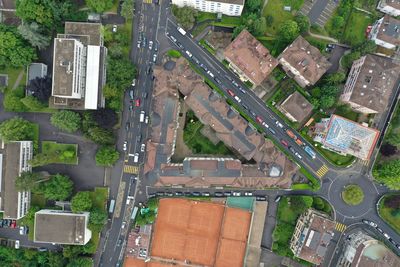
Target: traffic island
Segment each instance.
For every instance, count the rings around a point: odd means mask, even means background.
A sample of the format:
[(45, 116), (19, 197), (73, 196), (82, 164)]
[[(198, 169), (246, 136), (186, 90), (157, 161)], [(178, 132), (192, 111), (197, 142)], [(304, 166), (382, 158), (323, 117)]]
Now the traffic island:
[(347, 205), (355, 206), (358, 205), (363, 202), (364, 198), (364, 193), (360, 186), (353, 184), (351, 185), (347, 185), (341, 193), (342, 199)]

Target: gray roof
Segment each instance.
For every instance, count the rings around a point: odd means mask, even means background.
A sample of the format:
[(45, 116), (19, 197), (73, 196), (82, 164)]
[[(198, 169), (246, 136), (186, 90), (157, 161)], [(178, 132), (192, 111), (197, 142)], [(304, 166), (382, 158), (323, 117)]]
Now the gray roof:
[(42, 63), (33, 63), (29, 65), (28, 72), (28, 84), (29, 82), (29, 81), (33, 80), (38, 77), (41, 78), (45, 77), (47, 74), (47, 65), (46, 65)]
[(2, 205), (4, 205), (4, 217), (14, 218), (18, 218), (18, 192), (15, 187), (15, 181), (19, 174), (20, 148), (20, 143), (10, 143), (6, 145), (5, 155), (3, 153), (3, 160), (5, 163), (3, 170), (4, 175), (2, 181), (3, 185), (2, 186)]
[(72, 96), (73, 77), (73, 73), (76, 71), (74, 61), (75, 63), (74, 47), (77, 40), (71, 39), (66, 39), (56, 38), (54, 42), (54, 54), (53, 77), (53, 91), (52, 95), (67, 96)]
[(79, 22), (65, 22), (65, 34), (67, 35), (71, 35), (72, 37), (79, 36), (88, 36), (87, 43), (84, 44), (86, 45), (93, 45), (102, 46), (103, 44), (103, 39), (101, 33), (101, 23)]

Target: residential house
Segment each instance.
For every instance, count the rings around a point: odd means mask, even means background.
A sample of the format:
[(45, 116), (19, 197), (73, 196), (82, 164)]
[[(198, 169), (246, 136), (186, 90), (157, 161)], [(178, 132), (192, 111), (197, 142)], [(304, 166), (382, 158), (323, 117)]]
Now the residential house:
[(31, 196), (30, 191), (26, 191), (18, 190), (15, 185), (16, 179), (21, 173), (31, 171), (31, 166), (28, 161), (32, 159), (33, 151), (33, 145), (32, 141), (18, 141), (7, 143), (1, 142), (0, 155), (0, 210), (3, 211), (3, 218), (8, 219), (20, 219), (26, 215), (30, 206)]
[(280, 104), (278, 108), (290, 121), (295, 122), (302, 122), (312, 114), (313, 107), (311, 103), (301, 94), (297, 91), (294, 92), (294, 93), (290, 95)]
[(52, 85), (52, 93), (49, 102), (49, 106), (54, 108), (65, 109), (87, 110), (88, 109), (94, 110), (105, 105), (105, 101), (102, 91), (106, 81), (106, 58), (107, 50), (104, 46), (102, 32), (100, 23), (65, 22), (65, 34), (58, 34), (54, 41), (54, 47)]
[(342, 95), (340, 96), (340, 100), (345, 103), (349, 104), (354, 111), (367, 114), (376, 113), (381, 113), (387, 109), (391, 104), (391, 98), (398, 85), (399, 81), (400, 66), (394, 63), (388, 58), (369, 54), (354, 61), (346, 82)]
[(400, 16), (400, 0), (380, 0), (377, 6), (377, 9), (384, 13), (388, 14), (392, 16)]
[(369, 34), (368, 38), (373, 41), (378, 45), (383, 47), (387, 49), (396, 49), (396, 47), (400, 45), (400, 20), (393, 18), (388, 15), (386, 15), (375, 22)]
[(88, 229), (89, 216), (89, 212), (75, 213), (70, 211), (54, 210), (43, 209), (35, 213), (34, 234), (34, 242), (73, 245), (85, 245), (91, 239), (91, 230)]
[(290, 242), (290, 248), (296, 257), (312, 263), (319, 266), (322, 263), (335, 228), (335, 222), (329, 218), (326, 214), (313, 209), (309, 209), (299, 217), (297, 221), (294, 233)]
[(279, 62), (282, 66), (288, 76), (292, 77), (302, 88), (307, 86), (314, 85), (329, 68), (331, 64), (321, 53), (318, 48), (315, 47), (310, 44), (301, 36), (299, 36), (284, 50), (278, 58)]
[(197, 10), (204, 12), (216, 13), (220, 13), (229, 16), (241, 16), (244, 6), (245, 0), (219, 0), (215, 1), (205, 0), (172, 0), (172, 4), (176, 5), (179, 7), (189, 6), (194, 8)]
[(268, 49), (245, 29), (227, 46), (224, 52), (225, 59), (229, 62), (229, 66), (237, 73), (242, 81), (250, 81), (255, 87), (261, 84), (278, 64), (278, 61), (270, 54)]
[(322, 143), (323, 147), (343, 155), (352, 155), (363, 160), (368, 160), (371, 155), (379, 137), (379, 131), (357, 123), (337, 115), (333, 115), (329, 118), (322, 119), (321, 122), (315, 125), (315, 134), (314, 141)]

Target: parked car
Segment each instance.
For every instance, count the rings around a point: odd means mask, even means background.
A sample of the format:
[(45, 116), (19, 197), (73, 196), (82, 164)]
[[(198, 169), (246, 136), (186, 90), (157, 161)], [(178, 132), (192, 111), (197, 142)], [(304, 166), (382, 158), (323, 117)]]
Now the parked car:
[(19, 234), (22, 235), (24, 235), (25, 231), (24, 226), (20, 226), (19, 230)]
[(126, 225), (126, 221), (123, 221), (121, 227), (123, 229), (124, 229)]
[(288, 142), (286, 140), (282, 139), (280, 141), (282, 145), (285, 145), (283, 146), (288, 147)]
[(241, 196), (241, 193), (239, 192), (233, 192), (233, 194), (232, 192), (233, 196)]
[(130, 123), (128, 122), (127, 121), (125, 127), (126, 131), (128, 131), (130, 127)]
[(158, 42), (154, 43), (154, 51), (157, 52), (158, 50), (158, 43), (156, 43)]
[(152, 50), (153, 46), (153, 41), (149, 41), (149, 50)]
[(384, 237), (389, 240), (390, 238), (390, 237), (387, 233), (383, 233)]
[(263, 121), (261, 117), (260, 116), (256, 116), (256, 121), (261, 124), (263, 123)]
[(140, 151), (143, 152), (145, 151), (145, 144), (143, 143), (142, 142)]
[(126, 151), (127, 149), (127, 141), (124, 141), (123, 146), (123, 151)]
[(227, 91), (229, 95), (231, 95), (233, 98), (235, 96), (234, 92), (232, 90), (228, 89)]
[(259, 201), (265, 201), (268, 199), (264, 196), (256, 196), (256, 200)]
[(364, 219), (363, 218), (362, 222), (373, 227), (377, 227), (377, 224), (371, 221)]
[(141, 103), (140, 98), (139, 98), (135, 100), (135, 105), (136, 107), (140, 107), (140, 101)]
[(248, 106), (243, 103), (242, 104), (243, 108), (247, 110), (249, 109)]
[(136, 84), (136, 79), (133, 79), (132, 82), (131, 86), (132, 84), (133, 88)]
[(129, 92), (130, 99), (133, 100), (134, 98), (134, 90), (131, 89)]
[(278, 127), (283, 128), (283, 126), (277, 119), (276, 122), (275, 122)]
[(223, 195), (227, 197), (232, 196), (232, 193), (230, 192), (224, 192)]
[(153, 57), (153, 62), (156, 63), (157, 59), (157, 54), (154, 54)]
[(210, 196), (210, 193), (206, 192), (202, 192), (201, 195), (204, 196)]
[(245, 192), (244, 195), (247, 196), (253, 196), (253, 193), (251, 192)]
[(157, 192), (156, 195), (159, 196), (164, 196), (165, 194), (165, 192)]
[(192, 195), (195, 196), (201, 196), (200, 192), (192, 192)]
[(214, 193), (215, 197), (223, 197), (224, 195), (224, 194), (220, 192), (216, 192)]
[(174, 194), (173, 192), (167, 192), (166, 195), (171, 197), (175, 195)]
[(238, 89), (244, 94), (247, 92), (240, 86), (238, 86)]
[(15, 242), (15, 249), (19, 249), (20, 247), (20, 242), (21, 241), (17, 240)]
[(48, 251), (48, 249), (43, 247), (39, 247), (37, 250), (40, 252), (44, 252)]
[(191, 192), (184, 192), (184, 195), (187, 196), (191, 196)]
[(175, 196), (183, 196), (183, 193), (181, 192), (175, 192)]
[(384, 233), (382, 229), (378, 227), (376, 227), (377, 231), (381, 233), (382, 235)]
[(276, 203), (280, 201), (281, 197), (282, 196), (277, 196), (274, 201), (276, 202)]
[(115, 33), (117, 32), (117, 25), (114, 24), (112, 27), (112, 32)]
[(16, 220), (12, 220), (10, 227), (12, 228), (16, 228)]
[(234, 98), (239, 104), (241, 101), (241, 99), (237, 96), (235, 96)]

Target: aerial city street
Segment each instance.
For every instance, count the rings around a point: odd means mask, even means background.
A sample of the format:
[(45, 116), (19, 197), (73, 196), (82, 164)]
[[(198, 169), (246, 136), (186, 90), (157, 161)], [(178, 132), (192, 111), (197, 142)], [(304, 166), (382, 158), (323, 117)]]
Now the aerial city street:
[(0, 4), (0, 140), (0, 266), (138, 267), (189, 266), (239, 267), (288, 266), (358, 267), (371, 266), (400, 267), (400, 113), (398, 105), (400, 87), (400, 1), (378, 0), (77, 0), (2, 0)]

